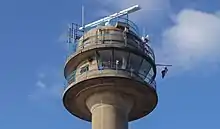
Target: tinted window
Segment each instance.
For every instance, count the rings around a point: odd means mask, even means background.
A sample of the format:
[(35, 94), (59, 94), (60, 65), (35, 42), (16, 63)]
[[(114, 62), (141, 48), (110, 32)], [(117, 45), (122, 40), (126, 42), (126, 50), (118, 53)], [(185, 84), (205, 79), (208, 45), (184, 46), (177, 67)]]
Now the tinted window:
[(89, 70), (89, 65), (85, 65), (87, 66), (84, 66), (81, 68), (80, 73), (81, 74)]
[(139, 76), (143, 78), (144, 79), (147, 75), (149, 72), (151, 68), (151, 67), (150, 63), (149, 63), (145, 60), (144, 59), (139, 70)]
[(114, 64), (116, 65), (118, 69), (126, 69), (127, 64), (128, 56), (129, 53), (124, 51), (114, 50)]
[(76, 70), (75, 70), (67, 77), (67, 81), (70, 83), (75, 81)]
[(111, 68), (112, 63), (111, 65), (112, 55), (112, 50), (100, 50), (102, 51), (98, 51), (98, 55), (97, 56), (98, 60), (98, 64), (99, 68)]
[(136, 72), (138, 72), (138, 70), (142, 61), (142, 57), (136, 55), (131, 53), (129, 59), (128, 69), (132, 69), (133, 70)]
[(146, 80), (150, 80), (148, 82), (152, 80), (152, 76), (153, 77), (155, 73), (154, 74), (153, 68), (151, 68), (147, 75)]

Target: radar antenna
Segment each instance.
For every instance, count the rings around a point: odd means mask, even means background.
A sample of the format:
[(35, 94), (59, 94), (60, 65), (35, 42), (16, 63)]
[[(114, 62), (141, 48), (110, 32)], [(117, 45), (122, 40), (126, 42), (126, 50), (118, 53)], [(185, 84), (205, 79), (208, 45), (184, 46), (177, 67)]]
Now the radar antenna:
[(83, 26), (78, 29), (81, 30), (88, 28), (93, 27), (94, 27), (102, 23), (104, 23), (108, 22), (113, 19), (126, 15), (130, 14), (131, 13), (135, 12), (141, 9), (142, 8), (138, 5), (134, 5), (136, 6), (133, 6), (124, 10), (118, 12), (108, 16), (101, 19), (88, 24)]

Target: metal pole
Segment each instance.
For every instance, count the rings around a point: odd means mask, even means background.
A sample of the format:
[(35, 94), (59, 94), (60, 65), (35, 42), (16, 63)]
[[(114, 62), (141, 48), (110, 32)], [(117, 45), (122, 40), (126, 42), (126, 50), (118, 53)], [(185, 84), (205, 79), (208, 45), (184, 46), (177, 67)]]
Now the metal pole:
[(84, 6), (82, 6), (82, 29), (83, 35), (82, 46), (84, 49)]
[(82, 22), (83, 32), (84, 30), (84, 6), (82, 6)]

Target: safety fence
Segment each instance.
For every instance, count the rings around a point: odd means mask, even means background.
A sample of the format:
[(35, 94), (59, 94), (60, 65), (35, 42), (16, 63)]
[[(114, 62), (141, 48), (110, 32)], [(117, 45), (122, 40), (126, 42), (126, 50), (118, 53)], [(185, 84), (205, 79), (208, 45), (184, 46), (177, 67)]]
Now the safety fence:
[(130, 76), (132, 79), (132, 77), (139, 78), (147, 83), (153, 88), (156, 90), (156, 83), (154, 79), (155, 72), (152, 72), (152, 68), (148, 68), (145, 72), (124, 66), (121, 65), (120, 67), (117, 63), (118, 62), (114, 63), (107, 62), (103, 62), (98, 64), (98, 67), (91, 69), (88, 68), (82, 72), (81, 73), (81, 69), (80, 72), (75, 70), (70, 74), (69, 75), (66, 79), (68, 83), (68, 85), (76, 81), (76, 79), (79, 80), (85, 80), (92, 76), (93, 76), (96, 74), (98, 76), (104, 75), (108, 75), (108, 70), (111, 70), (110, 74), (113, 74), (117, 76), (115, 77), (122, 75)]
[(91, 27), (86, 27), (88, 28), (84, 29), (84, 32), (87, 32), (92, 29), (97, 27), (108, 26), (115, 26), (119, 23), (122, 23), (126, 25), (127, 28), (128, 26), (129, 30), (130, 30), (137, 35), (140, 35), (140, 32), (137, 25), (135, 23), (128, 19), (128, 17), (119, 17), (115, 18), (110, 20), (111, 21), (105, 22), (104, 22), (95, 26)]
[[(101, 44), (107, 44), (105, 45), (116, 44), (122, 44), (125, 46), (129, 46), (133, 48), (137, 49), (147, 55), (154, 61), (155, 61), (155, 57), (153, 49), (146, 43), (144, 43), (139, 39), (135, 38), (137, 37), (129, 36), (130, 35), (125, 36), (121, 33), (113, 34), (115, 33), (111, 34), (103, 33), (105, 34), (98, 34), (92, 35), (88, 37), (84, 38), (86, 39), (81, 39), (76, 42), (75, 43), (70, 45), (70, 52), (68, 55), (67, 60), (72, 57), (70, 56), (74, 54), (78, 51), (82, 51), (81, 50), (86, 48), (89, 47), (94, 47)], [(127, 39), (126, 39), (122, 37), (127, 37)], [(115, 37), (119, 37), (120, 38), (115, 38)]]

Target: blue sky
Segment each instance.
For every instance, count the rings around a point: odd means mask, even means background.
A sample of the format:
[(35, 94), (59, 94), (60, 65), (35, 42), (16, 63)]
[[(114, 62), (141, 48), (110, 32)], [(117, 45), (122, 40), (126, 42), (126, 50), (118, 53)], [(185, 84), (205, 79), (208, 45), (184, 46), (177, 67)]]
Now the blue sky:
[(146, 128), (153, 129), (220, 129), (220, 105), (219, 101), (220, 95), (219, 79), (220, 73), (220, 54), (219, 50), (220, 46), (220, 0), (136, 0), (135, 2), (131, 0), (118, 0), (116, 4), (113, 0), (106, 0), (104, 3), (99, 0), (90, 1), (58, 0), (0, 0), (0, 53), (1, 65), (0, 84), (0, 128), (5, 129), (40, 129), (59, 129), (63, 128), (68, 129), (90, 129), (90, 124), (70, 115), (65, 109), (62, 104), (61, 93), (64, 86), (63, 67), (67, 53), (66, 49), (66, 45), (63, 41), (63, 35), (67, 28), (67, 24), (71, 22), (81, 22), (80, 18), (81, 5), (84, 5), (86, 9), (86, 22), (92, 21), (135, 4), (140, 4), (144, 8), (139, 12), (132, 14), (131, 18), (141, 27), (145, 27), (151, 38), (153, 47), (159, 63), (164, 62), (175, 65), (170, 69), (166, 79), (161, 80), (158, 73), (157, 83), (159, 100), (157, 108), (148, 116), (129, 124), (131, 129), (142, 129)]

